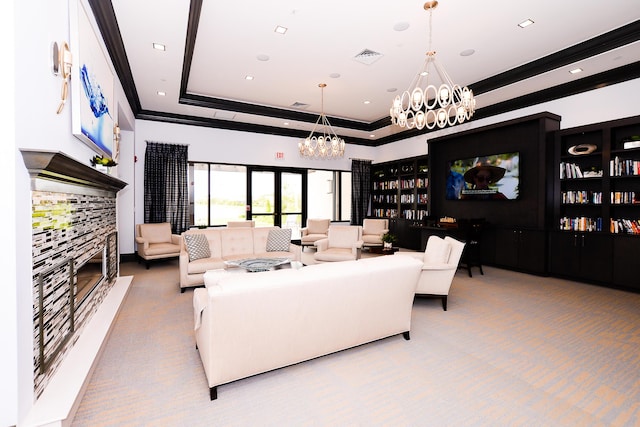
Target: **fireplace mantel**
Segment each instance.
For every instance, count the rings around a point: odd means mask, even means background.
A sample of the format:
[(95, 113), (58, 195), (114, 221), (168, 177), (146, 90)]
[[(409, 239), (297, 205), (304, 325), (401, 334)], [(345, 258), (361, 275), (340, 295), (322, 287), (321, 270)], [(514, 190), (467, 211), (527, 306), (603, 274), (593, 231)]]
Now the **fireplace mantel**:
[(76, 185), (109, 191), (116, 192), (125, 187), (127, 183), (112, 176), (99, 171), (78, 161), (59, 151), (53, 151), (21, 149), (24, 162), (33, 180), (40, 179)]

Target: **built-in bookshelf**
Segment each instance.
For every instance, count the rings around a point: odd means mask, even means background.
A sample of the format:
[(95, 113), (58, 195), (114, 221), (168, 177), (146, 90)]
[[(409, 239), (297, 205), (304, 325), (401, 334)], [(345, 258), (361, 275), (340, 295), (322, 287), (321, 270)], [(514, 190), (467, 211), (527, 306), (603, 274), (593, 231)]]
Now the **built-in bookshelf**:
[(640, 267), (620, 261), (628, 259), (627, 253), (630, 247), (637, 254), (640, 250), (640, 116), (557, 131), (555, 136), (556, 154), (556, 170), (553, 218), (555, 226), (549, 237), (550, 251), (550, 273), (610, 283), (619, 286), (638, 288), (638, 275), (628, 273), (629, 268), (640, 275)]
[(428, 190), (429, 186), (428, 165), (427, 156), (416, 158), (372, 165), (372, 205), (371, 216), (379, 218), (394, 218), (419, 221), (429, 215), (429, 199)]

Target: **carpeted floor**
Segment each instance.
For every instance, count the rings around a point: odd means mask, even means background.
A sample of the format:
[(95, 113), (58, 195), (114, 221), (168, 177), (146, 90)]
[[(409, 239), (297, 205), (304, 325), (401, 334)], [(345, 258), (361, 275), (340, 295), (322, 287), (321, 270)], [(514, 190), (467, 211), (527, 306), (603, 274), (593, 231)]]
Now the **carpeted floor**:
[(177, 260), (154, 264), (149, 271), (134, 263), (122, 263), (121, 275), (134, 275), (133, 285), (77, 413), (72, 426), (467, 426), (640, 426), (640, 295), (590, 285), (485, 267), (485, 275), (469, 278), (466, 271), (458, 270), (450, 295), (448, 311), (443, 311), (438, 299), (417, 299), (414, 304), (410, 342), (397, 336), (218, 387), (218, 400), (210, 401), (206, 381), (193, 336), (192, 292), (179, 293)]

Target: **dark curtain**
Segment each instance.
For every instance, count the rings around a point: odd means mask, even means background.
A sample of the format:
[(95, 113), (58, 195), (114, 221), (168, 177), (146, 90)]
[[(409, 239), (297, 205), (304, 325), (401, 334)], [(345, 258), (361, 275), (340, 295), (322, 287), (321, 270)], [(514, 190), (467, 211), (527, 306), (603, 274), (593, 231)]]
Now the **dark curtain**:
[(363, 225), (363, 220), (367, 215), (369, 206), (370, 192), (371, 185), (370, 180), (371, 160), (354, 160), (352, 162), (352, 191), (351, 214), (351, 225)]
[(188, 229), (188, 146), (151, 142), (147, 141), (145, 156), (144, 179), (144, 223), (152, 223), (169, 222), (172, 226), (172, 232), (177, 235)]

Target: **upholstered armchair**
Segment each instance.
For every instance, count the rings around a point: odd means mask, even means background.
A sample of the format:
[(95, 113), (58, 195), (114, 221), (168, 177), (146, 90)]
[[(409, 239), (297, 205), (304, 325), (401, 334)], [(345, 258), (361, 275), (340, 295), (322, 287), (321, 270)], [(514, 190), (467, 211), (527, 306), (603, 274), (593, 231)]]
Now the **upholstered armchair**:
[(301, 228), (301, 245), (304, 249), (305, 246), (314, 246), (314, 244), (317, 240), (324, 239), (328, 237), (328, 230), (330, 226), (330, 219), (308, 219), (306, 227)]
[(137, 251), (138, 257), (145, 260), (147, 269), (149, 269), (150, 260), (178, 257), (180, 253), (181, 246), (180, 235), (172, 234), (171, 223), (148, 223), (146, 224), (136, 224), (136, 235)]
[(362, 241), (362, 226), (340, 225), (333, 225), (329, 227), (327, 238), (318, 240), (314, 243), (317, 249), (314, 255), (314, 260), (322, 262), (356, 260), (361, 257)]
[(228, 221), (227, 226), (228, 227), (245, 227), (254, 228), (255, 226), (255, 221), (253, 220), (245, 220), (243, 221)]
[(363, 232), (362, 237), (363, 243), (363, 247), (378, 246), (383, 246), (382, 236), (389, 231), (388, 219), (381, 219), (367, 218), (363, 220)]
[(443, 238), (433, 235), (428, 239), (426, 248), (424, 252), (397, 252), (394, 256), (412, 256), (423, 261), (422, 269), (416, 291), (416, 295), (441, 298), (443, 309), (447, 311), (447, 299), (452, 282), (465, 246), (466, 244), (448, 236)]

